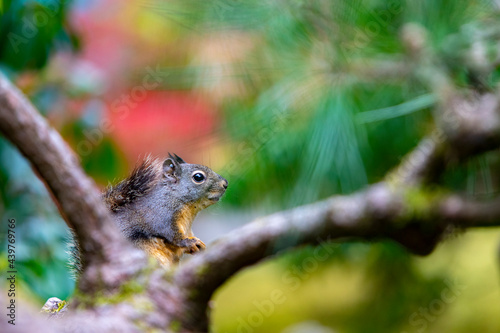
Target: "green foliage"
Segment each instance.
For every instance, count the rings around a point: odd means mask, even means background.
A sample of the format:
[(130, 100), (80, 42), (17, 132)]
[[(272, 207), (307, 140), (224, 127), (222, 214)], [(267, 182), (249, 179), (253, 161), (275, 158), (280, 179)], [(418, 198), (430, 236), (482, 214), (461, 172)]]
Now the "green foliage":
[[(428, 44), (438, 63), (460, 87), (478, 84), (478, 75), (466, 60), (474, 43), (480, 41), (491, 50), (490, 59), (499, 52), (493, 50), (497, 37), (490, 37), (499, 27), (490, 1), (364, 1), (294, 1), (290, 2), (220, 1), (201, 4), (200, 12), (189, 10), (194, 2), (171, 2), (157, 5), (159, 11), (170, 13), (184, 30), (186, 36), (232, 30), (256, 39), (257, 45), (246, 58), (234, 64), (232, 68), (246, 94), (241, 98), (227, 98), (224, 103), (225, 119), (224, 130), (232, 136), (232, 160), (223, 172), (231, 183), (230, 194), (226, 200), (236, 205), (267, 204), (289, 207), (314, 201), (336, 193), (350, 193), (382, 178), (430, 130), (433, 123), (429, 108), (434, 106), (437, 98), (426, 83), (411, 74), (397, 76), (387, 67), (387, 79), (370, 76), (370, 72), (382, 65), (376, 61), (396, 62), (405, 58), (409, 64), (408, 55), (401, 40), (401, 29), (407, 23), (417, 23), (426, 29)], [(204, 71), (186, 66), (181, 82), (205, 82)], [(493, 87), (497, 81), (494, 70), (481, 84)], [(366, 71), (355, 69), (366, 65)]]
[[(23, 287), (35, 294), (42, 305), (48, 297), (56, 296), (63, 299), (72, 293), (74, 286), (74, 281), (69, 277), (67, 264), (68, 256), (65, 250), (65, 244), (69, 236), (67, 229), (48, 193), (42, 182), (35, 176), (26, 160), (9, 144), (1, 137), (0, 142), (0, 199), (0, 215), (2, 220), (0, 234), (0, 242), (1, 256), (6, 258), (7, 241), (7, 219), (16, 219), (15, 238), (15, 267), (18, 273), (17, 277), (27, 285)], [(1, 268), (6, 270), (6, 266)]]
[[(121, 179), (126, 176), (127, 170), (127, 164), (124, 157), (119, 148), (110, 138), (104, 135), (96, 124), (92, 122), (85, 122), (85, 113), (82, 118), (73, 123), (68, 124), (61, 132), (66, 139), (71, 142), (74, 150), (78, 150), (79, 144), (83, 142), (89, 143), (90, 150), (83, 150), (84, 153), (80, 155), (82, 166), (89, 176), (95, 179), (98, 183), (107, 185), (107, 184), (116, 182), (117, 179)], [(96, 119), (101, 119), (98, 115)]]
[(26, 1), (10, 0), (4, 0), (0, 20), (0, 63), (12, 70), (24, 70), (30, 68), (39, 69), (45, 65), (53, 50), (57, 46), (66, 45), (70, 49), (77, 45), (76, 38), (64, 25), (66, 14), (70, 1), (56, 0), (30, 0)]
[[(405, 23), (417, 22), (427, 29), (430, 46), (456, 76), (459, 84), (464, 70), (464, 61), (457, 60), (475, 39), (464, 27), (478, 25), (490, 16), (491, 3), (484, 1), (422, 1), (418, 2), (396, 1), (295, 1), (291, 2), (225, 1), (197, 4), (203, 6), (196, 13), (190, 9), (193, 2), (158, 4), (157, 10), (171, 14), (182, 27), (187, 27), (186, 35), (232, 29), (257, 37), (259, 45), (242, 61), (233, 65), (235, 73), (242, 73), (238, 82), (243, 85), (247, 95), (243, 98), (228, 98), (224, 105), (226, 123), (224, 129), (234, 141), (231, 161), (222, 173), (229, 177), (232, 195), (225, 200), (237, 205), (260, 204), (264, 203), (287, 207), (308, 203), (335, 193), (351, 193), (369, 183), (380, 180), (418, 141), (430, 128), (432, 121), (428, 108), (434, 105), (435, 97), (425, 84), (411, 77), (382, 81), (370, 78), (367, 73), (348, 72), (355, 63), (370, 65), (371, 61), (404, 59), (406, 54), (400, 39), (400, 30)], [(181, 76), (194, 87), (206, 72), (187, 67)], [(460, 52), (454, 52), (449, 43), (462, 45)]]

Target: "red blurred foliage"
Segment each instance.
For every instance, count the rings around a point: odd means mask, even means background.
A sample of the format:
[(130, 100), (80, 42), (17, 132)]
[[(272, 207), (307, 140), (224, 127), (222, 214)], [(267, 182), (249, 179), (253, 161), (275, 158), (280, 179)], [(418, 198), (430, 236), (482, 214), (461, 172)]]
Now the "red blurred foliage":
[(186, 159), (191, 159), (198, 155), (195, 151), (206, 146), (214, 130), (216, 119), (208, 104), (201, 98), (189, 92), (175, 91), (151, 91), (146, 93), (146, 97), (135, 106), (123, 112), (117, 112), (113, 109), (109, 109), (109, 117), (114, 127), (110, 133), (126, 154), (130, 162), (136, 162), (138, 156), (148, 153), (162, 157), (169, 152), (174, 152)]

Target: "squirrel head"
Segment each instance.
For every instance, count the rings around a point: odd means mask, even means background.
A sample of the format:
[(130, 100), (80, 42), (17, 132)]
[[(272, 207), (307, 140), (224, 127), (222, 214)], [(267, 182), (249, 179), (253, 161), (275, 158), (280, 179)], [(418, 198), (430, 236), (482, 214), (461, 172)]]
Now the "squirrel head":
[(169, 154), (169, 158), (164, 161), (162, 165), (162, 178), (158, 186), (165, 186), (169, 194), (179, 200), (186, 203), (191, 203), (199, 205), (199, 210), (216, 203), (222, 197), (226, 190), (228, 185), (228, 181), (206, 166), (186, 163), (182, 158), (175, 154)]
[(117, 212), (130, 205), (138, 203), (141, 199), (147, 197), (161, 206), (164, 202), (171, 208), (175, 208), (176, 203), (188, 204), (198, 211), (216, 203), (222, 197), (228, 185), (228, 181), (206, 166), (187, 163), (177, 155), (170, 155), (163, 161), (149, 157), (145, 158), (134, 170), (130, 176), (115, 186), (109, 186), (103, 196), (105, 202), (113, 212)]

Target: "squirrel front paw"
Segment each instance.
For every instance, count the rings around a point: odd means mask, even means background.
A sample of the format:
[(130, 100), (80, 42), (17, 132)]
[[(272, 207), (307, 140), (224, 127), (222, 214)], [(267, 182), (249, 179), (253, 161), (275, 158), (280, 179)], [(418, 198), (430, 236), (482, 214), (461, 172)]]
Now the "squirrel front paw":
[(195, 237), (189, 237), (183, 240), (182, 241), (182, 245), (185, 249), (185, 253), (194, 254), (194, 253), (205, 249), (206, 247), (203, 241)]

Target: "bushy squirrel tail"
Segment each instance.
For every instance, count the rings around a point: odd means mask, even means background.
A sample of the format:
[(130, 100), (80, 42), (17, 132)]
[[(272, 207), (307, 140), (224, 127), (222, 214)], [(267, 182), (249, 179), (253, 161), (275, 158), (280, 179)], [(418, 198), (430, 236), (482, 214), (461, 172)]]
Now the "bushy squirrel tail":
[(122, 207), (133, 202), (137, 199), (147, 194), (154, 186), (161, 175), (161, 162), (151, 156), (147, 156), (141, 163), (136, 166), (130, 176), (116, 185), (114, 186), (109, 186), (103, 195), (103, 199), (108, 208), (112, 211), (116, 212)]

